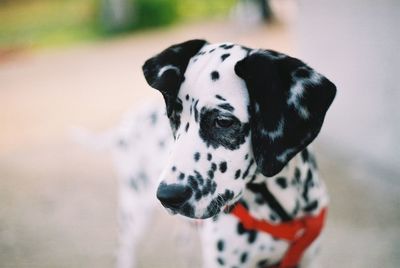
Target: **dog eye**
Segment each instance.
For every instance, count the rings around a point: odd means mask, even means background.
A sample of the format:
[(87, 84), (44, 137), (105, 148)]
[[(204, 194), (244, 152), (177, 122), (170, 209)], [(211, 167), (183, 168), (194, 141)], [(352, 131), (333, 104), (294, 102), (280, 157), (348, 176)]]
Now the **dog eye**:
[(215, 121), (215, 126), (219, 127), (220, 128), (228, 128), (233, 125), (234, 121), (233, 119), (229, 118), (216, 118)]

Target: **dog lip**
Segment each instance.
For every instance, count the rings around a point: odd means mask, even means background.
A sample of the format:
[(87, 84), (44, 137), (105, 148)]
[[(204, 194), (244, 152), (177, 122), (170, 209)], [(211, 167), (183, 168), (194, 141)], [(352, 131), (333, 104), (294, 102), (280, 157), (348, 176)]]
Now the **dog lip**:
[[(165, 207), (163, 208), (166, 208), (168, 210), (175, 211), (179, 210), (180, 206), (172, 204), (167, 204), (163, 202), (160, 203)], [(175, 213), (177, 213), (176, 211)]]
[(174, 210), (170, 208), (166, 207), (165, 208), (168, 213), (168, 214), (172, 216), (177, 214), (178, 213)]

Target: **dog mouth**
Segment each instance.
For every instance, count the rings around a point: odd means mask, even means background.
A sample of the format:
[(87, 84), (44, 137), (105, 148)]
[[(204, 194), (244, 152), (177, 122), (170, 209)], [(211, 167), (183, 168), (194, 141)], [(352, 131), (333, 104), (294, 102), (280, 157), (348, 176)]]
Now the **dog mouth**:
[(163, 205), (168, 213), (173, 216), (178, 214), (189, 218), (196, 219), (206, 219), (211, 218), (221, 213), (225, 213), (228, 214), (240, 198), (242, 194), (242, 190), (239, 193), (233, 196), (230, 194), (219, 194), (214, 198), (208, 204), (205, 208), (199, 210), (196, 205), (189, 201), (180, 207), (173, 207), (163, 204)]
[(169, 215), (173, 216), (177, 214), (178, 212), (170, 208), (164, 206), (164, 207), (168, 213)]

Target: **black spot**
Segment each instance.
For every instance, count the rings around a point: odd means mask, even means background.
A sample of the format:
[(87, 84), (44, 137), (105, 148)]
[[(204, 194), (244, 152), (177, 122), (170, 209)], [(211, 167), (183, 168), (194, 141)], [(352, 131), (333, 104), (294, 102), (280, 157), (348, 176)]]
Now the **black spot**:
[(155, 125), (157, 121), (157, 114), (156, 113), (152, 113), (150, 116), (152, 126), (153, 125)]
[(286, 178), (282, 177), (278, 177), (277, 179), (276, 177), (276, 182), (282, 189), (286, 189), (288, 185), (287, 186), (287, 182)]
[(309, 189), (312, 185), (313, 184), (312, 179), (313, 181), (313, 175), (310, 169), (309, 169), (307, 173), (306, 181), (305, 181), (304, 185), (304, 189), (302, 195), (305, 201), (308, 202), (308, 193)]
[(309, 213), (310, 212), (311, 212), (317, 208), (318, 206), (318, 200), (315, 200), (309, 204), (305, 207), (304, 206), (304, 211)]
[(246, 262), (248, 257), (248, 253), (247, 252), (243, 252), (241, 255), (240, 260), (241, 263), (245, 263)]
[(197, 177), (197, 182), (201, 185), (205, 184), (204, 183), (204, 181), (203, 177), (199, 177), (198, 179)]
[(261, 194), (256, 194), (255, 199), (254, 198), (255, 203), (259, 204), (260, 205), (264, 204), (265, 202), (265, 201), (262, 196)]
[(200, 191), (196, 191), (195, 195), (195, 199), (196, 201), (200, 200), (202, 196), (202, 192)]
[(224, 260), (220, 257), (218, 257), (217, 260), (218, 263), (223, 266), (224, 264), (225, 266), (225, 264)]
[(198, 183), (192, 175), (189, 175), (188, 178), (188, 183), (194, 191), (197, 191), (199, 189), (199, 185)]
[(222, 100), (222, 101), (226, 101), (226, 99), (219, 95), (215, 95), (216, 98)]
[(202, 191), (203, 196), (208, 195), (210, 193), (212, 185), (211, 183), (211, 179), (208, 179), (206, 182), (206, 183), (203, 188)]
[(248, 175), (249, 171), (251, 167), (254, 163), (254, 159), (251, 159), (249, 164), (247, 168), (243, 174), (242, 177), (244, 180)]
[(227, 169), (227, 163), (224, 161), (219, 164), (219, 170), (222, 172), (220, 173), (225, 173)]
[(246, 229), (244, 227), (241, 222), (239, 222), (237, 227), (237, 231), (239, 235), (242, 235), (246, 233)]
[(224, 201), (222, 196), (218, 195), (217, 197), (213, 199), (207, 207), (207, 212), (208, 216), (212, 216), (217, 214), (220, 210), (223, 205), (225, 205)]
[(245, 138), (248, 136), (250, 128), (249, 123), (242, 123), (235, 117), (231, 115), (230, 120), (233, 122), (229, 128), (225, 128), (217, 127), (215, 124), (216, 119), (221, 115), (220, 111), (216, 109), (211, 109), (203, 108), (201, 114), (199, 135), (207, 145), (207, 146), (211, 146), (216, 149), (220, 146), (222, 146), (230, 150), (235, 150), (239, 148), (241, 144), (245, 143)]
[(214, 194), (216, 190), (217, 185), (214, 180), (213, 182), (212, 180), (211, 187), (211, 193)]
[(204, 181), (204, 180), (203, 176), (197, 171), (195, 169), (194, 173), (195, 173), (196, 180), (200, 182), (202, 185)]
[(184, 173), (180, 173), (178, 178), (179, 180), (183, 180), (185, 178), (185, 174)]
[(249, 173), (250, 168), (254, 163), (254, 159), (252, 159), (251, 158), (250, 163), (245, 172), (243, 172), (243, 174), (242, 178), (245, 179)]
[(244, 159), (247, 160), (249, 156), (250, 155), (246, 154)]
[(250, 231), (248, 239), (248, 241), (250, 244), (254, 243), (257, 237), (257, 232), (255, 231)]
[(180, 119), (180, 115), (183, 109), (182, 102), (178, 97), (176, 100), (176, 101), (168, 105), (167, 106), (167, 114), (169, 118), (171, 127), (173, 131), (173, 132), (175, 136), (175, 133), (179, 127), (181, 122)]
[(217, 106), (223, 109), (231, 112), (234, 111), (234, 107), (232, 106), (228, 103), (223, 103), (225, 104), (220, 104)]
[(176, 166), (172, 166), (172, 171), (175, 172), (176, 170)]
[(212, 160), (212, 156), (209, 152), (207, 155), (207, 160), (210, 161)]
[(267, 267), (269, 263), (268, 259), (264, 259), (260, 261), (257, 263), (257, 268), (263, 268)]
[(294, 178), (297, 184), (298, 184), (300, 183), (301, 175), (300, 169), (297, 167), (295, 169)]
[(189, 100), (189, 96), (188, 93), (185, 97), (186, 100)]
[(249, 230), (245, 229), (242, 223), (240, 221), (237, 226), (237, 231), (239, 235), (248, 235), (248, 242), (251, 244), (256, 240), (257, 236), (257, 232), (253, 230)]
[(185, 132), (187, 132), (189, 127), (189, 122), (188, 122), (185, 127)]
[(269, 215), (270, 220), (274, 222), (275, 221), (278, 219), (272, 214)]
[(216, 50), (215, 49), (215, 48), (212, 49), (208, 52), (211, 53)]
[(217, 245), (218, 252), (219, 251), (223, 251), (224, 249), (224, 241), (222, 240), (218, 240)]
[(195, 121), (198, 122), (199, 113), (197, 107), (199, 100), (196, 100), (195, 104), (194, 102), (194, 108), (193, 106), (194, 111)]
[(186, 202), (180, 210), (180, 213), (188, 217), (189, 217), (193, 218), (194, 216), (194, 207), (188, 202)]
[(230, 190), (225, 190), (224, 194), (222, 196), (224, 201), (228, 201), (232, 199), (233, 199), (234, 195), (234, 192)]
[(211, 164), (211, 169), (215, 172), (217, 168), (217, 165), (214, 163)]
[(214, 178), (214, 171), (213, 170), (209, 170), (207, 173), (209, 178), (212, 179)]
[(220, 45), (221, 48), (227, 49), (231, 49), (234, 45), (233, 44), (229, 45), (225, 44)]
[(197, 151), (194, 155), (194, 159), (196, 162), (199, 161), (200, 157), (200, 153), (198, 152)]
[(218, 72), (217, 71), (213, 71), (212, 73), (211, 71), (211, 79), (214, 81), (218, 80), (219, 78), (220, 77)]
[(240, 177), (241, 171), (239, 168), (235, 173), (235, 179), (238, 179)]
[(223, 61), (231, 55), (228, 53), (225, 54), (221, 55), (221, 60)]
[(307, 149), (304, 149), (301, 153), (302, 158), (304, 162), (307, 162), (309, 158), (309, 154)]
[(200, 188), (199, 189), (199, 185), (197, 181), (191, 178), (188, 180), (188, 182), (189, 184), (194, 191), (199, 192)]

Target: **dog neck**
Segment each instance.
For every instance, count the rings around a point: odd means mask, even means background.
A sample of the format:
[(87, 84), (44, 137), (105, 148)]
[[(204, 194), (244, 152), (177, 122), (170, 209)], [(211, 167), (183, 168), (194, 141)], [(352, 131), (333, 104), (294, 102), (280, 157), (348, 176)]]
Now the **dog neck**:
[(315, 160), (309, 149), (306, 149), (294, 157), (281, 172), (272, 177), (266, 177), (261, 174), (256, 174), (252, 181), (246, 185), (246, 190), (240, 202), (245, 205), (249, 211), (255, 218), (264, 220), (275, 223), (284, 222), (304, 216), (304, 210), (310, 202), (309, 197), (310, 185), (317, 185), (323, 188), (322, 184), (319, 180), (317, 174)]

